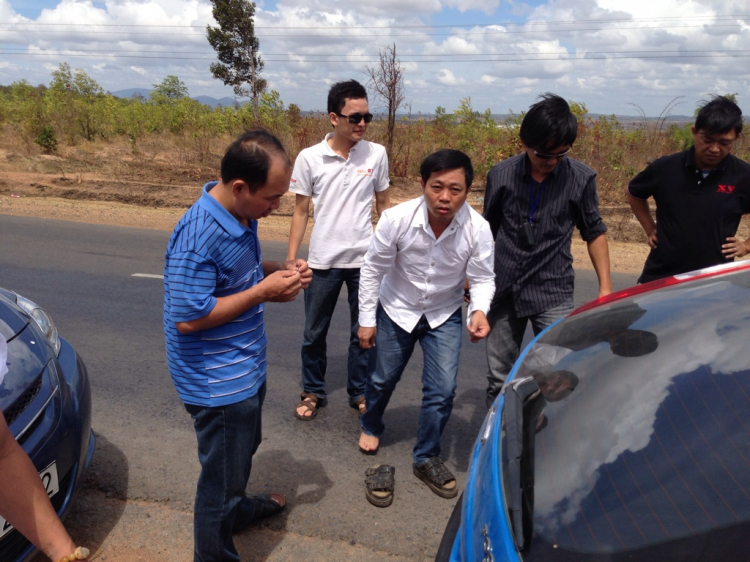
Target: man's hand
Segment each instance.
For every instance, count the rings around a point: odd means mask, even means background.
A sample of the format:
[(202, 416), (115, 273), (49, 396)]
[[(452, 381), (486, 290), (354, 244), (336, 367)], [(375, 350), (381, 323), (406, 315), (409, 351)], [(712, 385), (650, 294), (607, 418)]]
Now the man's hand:
[(657, 229), (655, 226), (651, 231), (651, 232), (647, 234), (647, 242), (650, 248), (654, 249), (656, 248), (658, 244), (657, 233)]
[(735, 237), (727, 237), (727, 243), (722, 245), (722, 252), (726, 258), (737, 258), (742, 257), (750, 253), (749, 245), (747, 241), (743, 242)]
[(306, 289), (309, 285), (312, 279), (313, 272), (308, 266), (306, 261), (302, 259), (292, 259), (284, 262), (283, 265), (284, 269), (291, 271), (299, 272), (301, 278), (300, 281), (302, 289)]
[(484, 338), (490, 333), (490, 325), (484, 313), (480, 311), (473, 311), (468, 327), (468, 331), (471, 343), (475, 343)]
[(369, 349), (375, 346), (375, 340), (377, 331), (377, 327), (364, 327), (360, 326), (357, 333), (359, 341), (359, 344), (362, 349)]
[(302, 288), (301, 277), (301, 273), (293, 269), (280, 269), (265, 277), (258, 285), (263, 291), (264, 301), (271, 302), (286, 302), (294, 300), (297, 295)]

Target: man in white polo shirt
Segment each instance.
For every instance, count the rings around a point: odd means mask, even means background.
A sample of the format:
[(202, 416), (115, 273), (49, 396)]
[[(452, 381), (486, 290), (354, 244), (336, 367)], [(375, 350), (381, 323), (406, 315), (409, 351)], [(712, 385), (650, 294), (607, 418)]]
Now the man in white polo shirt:
[(288, 259), (295, 259), (305, 233), (311, 198), (314, 209), (314, 223), (309, 248), (308, 263), (314, 278), (304, 294), (306, 320), (301, 354), (303, 391), (295, 412), (297, 418), (308, 421), (316, 417), (318, 409), (326, 404), (325, 376), (327, 363), (326, 338), (333, 312), (343, 284), (347, 286), (351, 326), (347, 368), (348, 372), (347, 387), (350, 406), (363, 413), (365, 409), (364, 392), (368, 360), (368, 350), (360, 348), (358, 337), (358, 298), (360, 269), (372, 235), (371, 204), (374, 196), (378, 216), (389, 207), (389, 177), (387, 155), (383, 146), (363, 140), (371, 119), (365, 87), (353, 80), (333, 84), (328, 95), (328, 111), (333, 130), (322, 142), (300, 152), (294, 166), (290, 187), (296, 198), (289, 238)]

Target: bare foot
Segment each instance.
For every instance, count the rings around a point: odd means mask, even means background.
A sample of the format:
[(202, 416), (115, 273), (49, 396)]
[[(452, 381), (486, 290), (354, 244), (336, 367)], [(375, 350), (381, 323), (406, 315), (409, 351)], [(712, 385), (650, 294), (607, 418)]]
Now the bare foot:
[(360, 451), (366, 454), (374, 454), (377, 452), (379, 445), (379, 438), (362, 433), (359, 440), (359, 445)]

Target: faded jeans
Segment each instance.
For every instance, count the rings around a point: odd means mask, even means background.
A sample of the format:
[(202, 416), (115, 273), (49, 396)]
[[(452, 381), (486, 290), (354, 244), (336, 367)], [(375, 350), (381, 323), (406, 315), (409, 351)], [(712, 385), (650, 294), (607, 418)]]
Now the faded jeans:
[(370, 373), (365, 392), (367, 411), (360, 418), (363, 433), (380, 438), (385, 429), (383, 415), (393, 392), (411, 356), (417, 340), (422, 347), (424, 358), (422, 377), (423, 394), (418, 425), (417, 440), (413, 450), (413, 461), (419, 464), (441, 454), (440, 438), (451, 414), (455, 392), (463, 327), (461, 306), (440, 326), (431, 328), (423, 315), (412, 332), (407, 332), (390, 319), (383, 307), (378, 304), (376, 344), (370, 363)]
[(489, 409), (501, 390), (521, 351), (521, 346), (528, 321), (531, 325), (535, 336), (556, 321), (572, 312), (574, 305), (573, 296), (558, 305), (546, 311), (523, 317), (513, 317), (507, 301), (491, 309), (487, 317), (491, 328), (491, 332), (486, 339), (486, 352), (488, 365), (486, 403)]

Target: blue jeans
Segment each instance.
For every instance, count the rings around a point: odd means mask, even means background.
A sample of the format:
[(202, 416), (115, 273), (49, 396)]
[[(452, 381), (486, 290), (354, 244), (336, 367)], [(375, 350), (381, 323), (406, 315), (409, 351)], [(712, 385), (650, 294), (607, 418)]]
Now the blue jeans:
[(417, 342), (421, 345), (424, 357), (424, 366), (422, 374), (423, 395), (418, 425), (417, 440), (413, 450), (414, 463), (421, 463), (441, 454), (440, 439), (451, 413), (455, 394), (462, 334), (462, 311), (460, 307), (440, 326), (431, 328), (423, 315), (412, 332), (407, 332), (393, 322), (382, 307), (378, 304), (377, 317), (377, 328), (375, 352), (371, 357), (370, 372), (365, 391), (367, 412), (361, 416), (361, 429), (366, 434), (380, 438), (384, 431), (383, 415), (396, 385), (400, 379)]
[(343, 284), (346, 283), (350, 313), (350, 336), (347, 367), (348, 376), (347, 387), (350, 405), (354, 404), (364, 393), (369, 352), (360, 347), (357, 335), (359, 310), (358, 299), (360, 268), (334, 268), (326, 270), (314, 269), (312, 281), (304, 293), (305, 315), (305, 326), (301, 354), (303, 391), (315, 394), (321, 401), (326, 399), (325, 378), (327, 363), (327, 348), (326, 339), (335, 307)]
[(203, 407), (192, 405), (185, 405), (193, 420), (198, 442), (198, 453), (201, 469), (197, 487), (194, 510), (194, 562), (240, 561), (232, 539), (233, 529), (243, 528), (252, 520), (255, 506), (253, 500), (245, 496), (245, 490), (250, 474), (253, 456), (261, 441), (261, 412), (266, 390), (265, 381), (256, 395), (237, 403), (220, 407)]
[(486, 353), (488, 364), (488, 386), (486, 396), (486, 404), (489, 409), (500, 392), (520, 353), (521, 346), (528, 322), (530, 322), (535, 336), (556, 321), (572, 312), (574, 305), (573, 296), (558, 305), (549, 310), (525, 317), (513, 317), (510, 304), (507, 300), (495, 306), (489, 311), (488, 320), (491, 328), (491, 332), (486, 339)]

